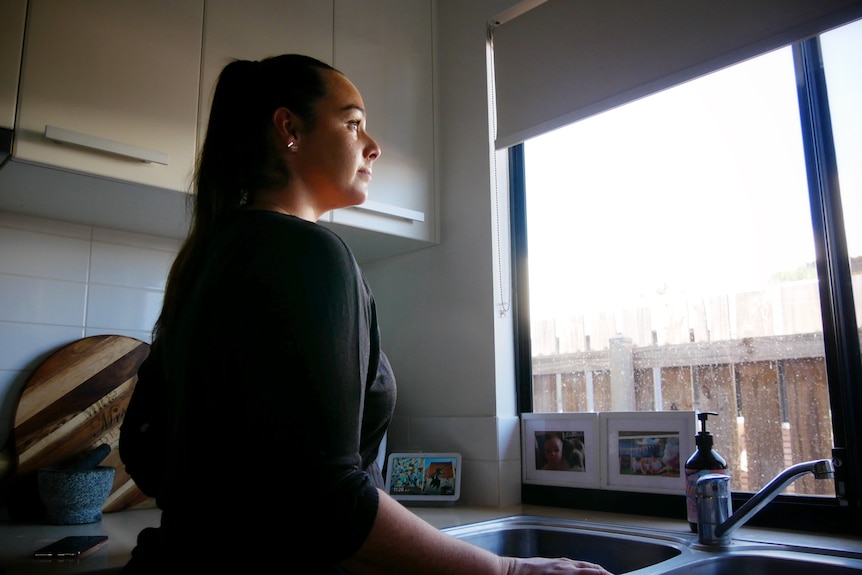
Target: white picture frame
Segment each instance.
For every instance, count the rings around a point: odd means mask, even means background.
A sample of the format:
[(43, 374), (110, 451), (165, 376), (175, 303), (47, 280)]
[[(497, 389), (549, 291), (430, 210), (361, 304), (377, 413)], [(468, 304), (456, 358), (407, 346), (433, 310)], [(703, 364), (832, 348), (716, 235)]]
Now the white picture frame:
[[(599, 421), (597, 413), (525, 413), (521, 415), (522, 425), (522, 482), (530, 484), (599, 488), (600, 484), (600, 474), (602, 466), (602, 458), (600, 452)], [(545, 455), (544, 446), (546, 439), (550, 449), (560, 449), (566, 464), (558, 466), (549, 465)]]
[(684, 463), (693, 451), (696, 426), (696, 411), (665, 411), (660, 412), (600, 412), (599, 417), (600, 433), (602, 442), (601, 452), (605, 457), (605, 463), (602, 467), (600, 480), (602, 489), (685, 495), (685, 480)]

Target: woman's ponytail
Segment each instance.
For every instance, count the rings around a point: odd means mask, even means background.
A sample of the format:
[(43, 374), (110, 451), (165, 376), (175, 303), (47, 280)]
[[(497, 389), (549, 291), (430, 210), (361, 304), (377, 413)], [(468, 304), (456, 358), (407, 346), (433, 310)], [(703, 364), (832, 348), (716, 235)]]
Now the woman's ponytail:
[(285, 185), (290, 176), (275, 150), (271, 136), (273, 112), (280, 107), (285, 107), (305, 120), (306, 129), (312, 129), (314, 122), (314, 105), (326, 92), (326, 83), (321, 71), (335, 69), (325, 63), (308, 56), (289, 54), (268, 58), (261, 61), (236, 60), (226, 65), (220, 74), (215, 88), (205, 136), (196, 167), (191, 199), (193, 206), (190, 231), (169, 273), (162, 310), (153, 331), (154, 341), (165, 331), (170, 331), (180, 308), (183, 294), (187, 294), (198, 272), (207, 243), (217, 230), (259, 189)]
[(243, 203), (243, 192), (248, 190), (266, 157), (268, 120), (268, 113), (261, 104), (262, 79), (261, 64), (255, 61), (237, 60), (227, 65), (219, 76), (214, 95), (205, 137), (196, 172), (195, 217), (203, 235), (208, 236), (212, 226), (217, 226), (225, 216), (240, 208)]

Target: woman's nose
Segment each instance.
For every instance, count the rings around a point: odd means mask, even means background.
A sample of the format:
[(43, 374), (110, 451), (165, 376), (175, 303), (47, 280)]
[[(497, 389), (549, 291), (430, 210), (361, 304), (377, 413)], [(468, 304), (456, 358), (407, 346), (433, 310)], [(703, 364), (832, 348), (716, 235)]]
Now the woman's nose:
[(367, 157), (373, 160), (377, 159), (382, 155), (382, 151), (376, 140), (369, 135), (368, 138), (369, 142), (368, 147)]

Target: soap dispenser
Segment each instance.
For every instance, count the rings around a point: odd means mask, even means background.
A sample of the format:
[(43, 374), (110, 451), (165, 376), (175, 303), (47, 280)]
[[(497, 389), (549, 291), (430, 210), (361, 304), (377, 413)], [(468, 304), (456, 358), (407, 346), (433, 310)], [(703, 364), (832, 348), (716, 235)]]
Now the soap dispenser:
[(717, 412), (701, 412), (696, 416), (700, 423), (700, 430), (695, 437), (696, 450), (685, 463), (686, 491), (687, 518), (692, 532), (697, 532), (697, 510), (696, 487), (699, 478), (707, 474), (717, 474), (730, 475), (726, 460), (713, 449), (713, 437), (706, 429), (707, 420), (709, 415), (718, 416)]

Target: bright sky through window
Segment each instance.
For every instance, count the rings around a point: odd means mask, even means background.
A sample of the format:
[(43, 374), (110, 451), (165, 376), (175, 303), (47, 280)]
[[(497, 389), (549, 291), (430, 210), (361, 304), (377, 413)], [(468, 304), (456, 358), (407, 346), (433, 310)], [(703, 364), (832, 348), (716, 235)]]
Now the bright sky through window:
[(798, 232), (811, 228), (791, 49), (785, 48), (640, 100), (528, 141), (525, 146), (531, 301), (531, 318), (538, 319), (595, 307), (625, 305), (668, 294), (704, 295), (760, 288), (776, 273), (792, 271), (815, 261), (812, 234)]

